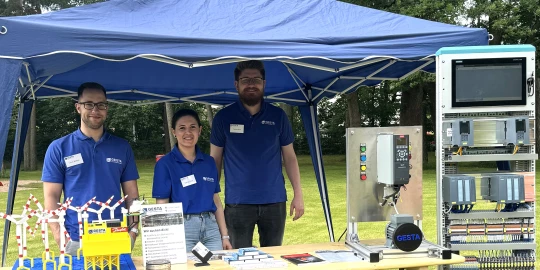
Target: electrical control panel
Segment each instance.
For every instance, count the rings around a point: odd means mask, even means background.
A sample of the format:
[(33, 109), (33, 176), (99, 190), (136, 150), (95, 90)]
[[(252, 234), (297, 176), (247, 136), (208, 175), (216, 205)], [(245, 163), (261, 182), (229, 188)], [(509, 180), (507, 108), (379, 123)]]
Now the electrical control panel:
[[(416, 220), (423, 220), (422, 201), (422, 180), (423, 134), (421, 126), (396, 126), (394, 127), (374, 127), (348, 128), (346, 137), (347, 147), (346, 161), (347, 177), (347, 213), (349, 222), (366, 222), (389, 221), (394, 213), (411, 215)], [(398, 199), (396, 203), (390, 203), (396, 195)]]
[(443, 201), (452, 205), (468, 205), (475, 204), (476, 200), (476, 192), (475, 177), (467, 175), (449, 175), (443, 177), (442, 181), (443, 195)]
[(472, 119), (457, 119), (459, 120), (448, 121), (443, 123), (443, 144), (451, 146), (464, 146), (469, 147), (474, 145), (474, 127)]
[(525, 193), (524, 188), (524, 176), (516, 174), (496, 174), (492, 175), (487, 175), (482, 177), (481, 184), (481, 192), (482, 198), (495, 202), (502, 203), (519, 203), (524, 202)]
[(536, 195), (535, 186), (537, 153), (534, 128), (537, 122), (535, 73), (537, 60), (536, 47), (529, 45), (482, 46), (442, 48), (436, 53), (436, 125), (434, 129), (436, 136), (435, 154), (437, 159), (437, 243), (457, 253), (463, 252), (468, 256), (465, 264), (440, 267), (444, 269), (535, 269), (536, 253)]
[(404, 185), (409, 183), (409, 135), (379, 134), (377, 137), (377, 181), (380, 183), (390, 185)]
[(511, 118), (506, 121), (506, 134), (507, 144), (519, 145), (528, 144), (530, 143), (529, 132), (529, 119), (524, 117), (518, 117), (516, 118)]

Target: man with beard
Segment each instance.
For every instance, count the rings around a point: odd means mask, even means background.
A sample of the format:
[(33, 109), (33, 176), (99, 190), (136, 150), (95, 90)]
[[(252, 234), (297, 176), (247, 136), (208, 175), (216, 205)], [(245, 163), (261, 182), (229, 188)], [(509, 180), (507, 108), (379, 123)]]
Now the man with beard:
[[(45, 210), (56, 210), (63, 191), (64, 199), (73, 197), (72, 206), (82, 206), (95, 196), (97, 201), (105, 202), (114, 194), (114, 203), (122, 198), (121, 190), (127, 196), (126, 205), (122, 204), (122, 207), (129, 207), (133, 199), (138, 198), (137, 180), (139, 177), (131, 147), (127, 141), (107, 133), (103, 126), (107, 116), (108, 106), (105, 88), (97, 83), (84, 83), (78, 89), (78, 101), (75, 105), (77, 111), (81, 117), (81, 124), (79, 129), (74, 132), (52, 142), (49, 146), (45, 156), (42, 175)], [(77, 214), (75, 211), (67, 211), (65, 226), (71, 240), (66, 245), (66, 253), (76, 255), (80, 246)], [(60, 237), (66, 237), (60, 234), (59, 225), (55, 223), (48, 223), (56, 241), (60, 246)], [(138, 232), (136, 223), (130, 222), (130, 234), (132, 238), (132, 247)], [(122, 217), (121, 206), (115, 209), (114, 217), (118, 219)], [(95, 213), (89, 213), (89, 223), (98, 218)], [(109, 210), (104, 210), (102, 219), (110, 219)], [(98, 208), (95, 204), (91, 208)]]
[(239, 101), (219, 111), (216, 115), (212, 125), (210, 154), (214, 157), (219, 173), (224, 162), (225, 184), (225, 219), (233, 248), (251, 247), (254, 229), (257, 224), (261, 247), (282, 245), (286, 216), (286, 197), (285, 182), (282, 172), (282, 158), (294, 191), (294, 196), (290, 206), (289, 215), (294, 215), (293, 221), (299, 219), (304, 213), (303, 195), (301, 189), (299, 168), (293, 146), (294, 137), (290, 122), (282, 109), (265, 102), (263, 98), (266, 81), (264, 66), (261, 61), (243, 61), (236, 66), (234, 84), (239, 96)]

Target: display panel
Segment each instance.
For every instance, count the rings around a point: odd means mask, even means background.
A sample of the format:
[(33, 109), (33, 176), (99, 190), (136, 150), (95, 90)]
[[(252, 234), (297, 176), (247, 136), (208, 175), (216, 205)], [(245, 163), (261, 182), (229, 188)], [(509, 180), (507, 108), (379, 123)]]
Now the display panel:
[(507, 105), (526, 105), (526, 58), (497, 58), (495, 59), (468, 59), (452, 60), (452, 107), (459, 107), (488, 106)]
[(407, 145), (407, 138), (405, 136), (401, 135), (402, 136), (397, 137), (396, 141), (396, 145)]

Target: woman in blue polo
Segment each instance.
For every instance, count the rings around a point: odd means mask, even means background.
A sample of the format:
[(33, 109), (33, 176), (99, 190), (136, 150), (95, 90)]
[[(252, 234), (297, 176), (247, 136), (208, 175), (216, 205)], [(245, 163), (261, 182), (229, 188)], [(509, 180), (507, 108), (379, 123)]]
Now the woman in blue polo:
[(219, 195), (220, 189), (215, 161), (211, 156), (200, 151), (197, 144), (202, 129), (199, 117), (195, 111), (187, 109), (181, 109), (174, 114), (171, 129), (174, 136), (177, 140), (177, 144), (172, 151), (160, 159), (155, 166), (152, 194), (158, 204), (163, 203), (182, 203), (185, 220), (186, 251), (190, 252), (199, 241), (210, 250), (220, 250), (232, 248), (227, 231), (222, 204)]

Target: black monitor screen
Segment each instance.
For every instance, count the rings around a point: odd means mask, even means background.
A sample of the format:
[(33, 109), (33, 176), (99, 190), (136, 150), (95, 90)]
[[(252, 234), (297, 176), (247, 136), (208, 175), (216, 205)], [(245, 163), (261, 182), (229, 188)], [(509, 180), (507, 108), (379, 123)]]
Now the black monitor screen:
[(484, 106), (511, 105), (526, 105), (525, 80), (525, 58), (504, 58), (502, 59), (479, 59), (453, 60), (452, 92), (453, 96), (452, 102), (453, 107)]

